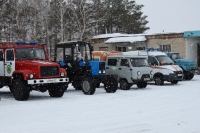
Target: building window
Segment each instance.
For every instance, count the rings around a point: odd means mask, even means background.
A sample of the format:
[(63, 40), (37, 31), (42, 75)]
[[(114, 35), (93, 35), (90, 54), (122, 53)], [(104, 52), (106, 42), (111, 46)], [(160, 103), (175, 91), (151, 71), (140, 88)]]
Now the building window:
[(171, 44), (162, 44), (164, 45), (160, 45), (160, 50), (163, 52), (171, 52)]
[(108, 47), (99, 47), (99, 51), (108, 51)]
[(124, 46), (116, 46), (116, 51), (125, 52), (126, 52), (126, 47)]

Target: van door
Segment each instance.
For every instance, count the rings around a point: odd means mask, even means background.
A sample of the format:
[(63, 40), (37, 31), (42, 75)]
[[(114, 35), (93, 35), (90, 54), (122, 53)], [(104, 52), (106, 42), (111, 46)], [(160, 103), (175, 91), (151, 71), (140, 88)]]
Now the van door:
[(14, 49), (6, 49), (5, 54), (5, 69), (4, 67), (5, 72), (5, 76), (12, 76), (13, 71), (15, 71), (15, 67), (14, 54)]
[(121, 59), (120, 62), (118, 69), (118, 73), (120, 78), (124, 78), (128, 80), (128, 82), (131, 82), (132, 74), (132, 69), (130, 68), (130, 64), (128, 59)]
[(105, 70), (107, 75), (118, 75), (117, 63), (117, 59), (109, 58), (111, 59), (108, 59), (106, 63), (107, 63), (106, 68)]
[(3, 49), (0, 49), (0, 76), (4, 76), (4, 58)]

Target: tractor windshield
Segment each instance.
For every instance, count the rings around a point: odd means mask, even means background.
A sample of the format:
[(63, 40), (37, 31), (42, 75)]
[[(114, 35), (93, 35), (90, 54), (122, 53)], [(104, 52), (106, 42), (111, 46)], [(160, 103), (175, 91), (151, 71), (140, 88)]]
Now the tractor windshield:
[(43, 49), (41, 48), (17, 48), (16, 51), (16, 60), (46, 60), (45, 54)]
[(174, 63), (167, 55), (164, 55), (160, 56), (156, 56), (157, 60), (159, 61), (160, 65), (173, 65)]
[(149, 66), (146, 58), (131, 58), (130, 61), (131, 61), (131, 65), (134, 67), (145, 67)]

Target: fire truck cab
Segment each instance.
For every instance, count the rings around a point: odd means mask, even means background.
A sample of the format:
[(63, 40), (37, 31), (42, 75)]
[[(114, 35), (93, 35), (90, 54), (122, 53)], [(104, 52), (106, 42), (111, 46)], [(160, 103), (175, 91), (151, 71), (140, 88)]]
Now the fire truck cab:
[(65, 69), (61, 68), (59, 64), (54, 62), (51, 62), (48, 56), (46, 49), (46, 45), (44, 44), (39, 45), (36, 43), (14, 42), (8, 42), (0, 44), (0, 89), (4, 86), (8, 86), (13, 93), (15, 100), (28, 100), (30, 91), (35, 90), (42, 92), (46, 92), (48, 89), (50, 97), (62, 97), (64, 93), (67, 88), (68, 82), (67, 74)]

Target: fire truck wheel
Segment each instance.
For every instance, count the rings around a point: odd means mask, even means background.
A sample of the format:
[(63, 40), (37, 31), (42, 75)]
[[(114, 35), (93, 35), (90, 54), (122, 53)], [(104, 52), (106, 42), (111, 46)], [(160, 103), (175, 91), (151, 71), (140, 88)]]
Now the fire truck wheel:
[(113, 77), (109, 77), (105, 82), (105, 85), (104, 86), (107, 93), (115, 93), (116, 92), (118, 87), (118, 83), (117, 79)]
[(87, 77), (83, 78), (81, 85), (82, 85), (82, 90), (84, 94), (89, 95), (93, 95), (95, 93), (96, 89), (96, 84), (95, 79), (94, 79), (91, 77)]
[(12, 91), (13, 89), (13, 94), (15, 99), (20, 101), (24, 101), (28, 99), (29, 98), (30, 88), (29, 86), (28, 88), (27, 82), (21, 78), (15, 78), (17, 79), (13, 79), (13, 87)]
[(8, 86), (11, 92), (13, 92), (13, 85), (10, 85)]
[(138, 88), (146, 88), (147, 84), (147, 82), (138, 82), (137, 85)]
[(127, 80), (124, 79), (120, 81), (120, 88), (123, 90), (129, 90), (131, 86), (129, 84), (127, 81)]
[(52, 97), (62, 97), (64, 93), (67, 89), (67, 85), (64, 83), (61, 83), (57, 84), (52, 84), (48, 86), (49, 95)]

